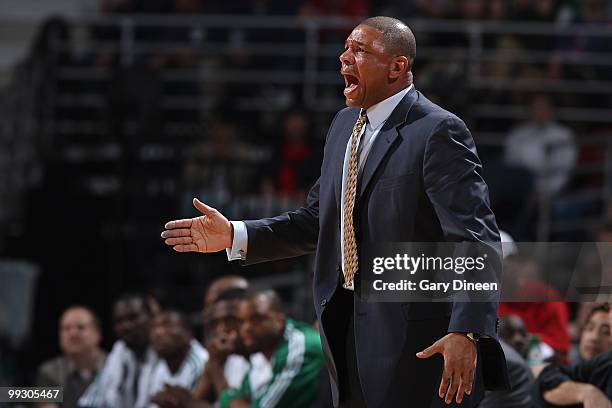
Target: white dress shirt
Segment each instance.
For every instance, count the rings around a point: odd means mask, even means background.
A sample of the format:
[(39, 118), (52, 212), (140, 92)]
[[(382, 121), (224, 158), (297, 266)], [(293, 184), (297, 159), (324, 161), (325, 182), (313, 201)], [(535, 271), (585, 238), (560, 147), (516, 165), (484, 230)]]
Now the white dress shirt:
[[(367, 122), (358, 138), (359, 162), (359, 172), (361, 173), (369, 153), (378, 134), (386, 121), (402, 99), (413, 88), (412, 84), (404, 89), (367, 109), (366, 113), (367, 117)], [(234, 229), (234, 234), (232, 247), (227, 249), (228, 260), (245, 260), (248, 247), (248, 238), (246, 226), (243, 221), (231, 221)], [(343, 201), (347, 180), (348, 165), (352, 138), (348, 138), (343, 165), (341, 206), (340, 217), (343, 213)], [(344, 232), (343, 222), (340, 222), (341, 234), (341, 242), (343, 242)], [(342, 264), (344, 270), (344, 253), (342, 253)]]

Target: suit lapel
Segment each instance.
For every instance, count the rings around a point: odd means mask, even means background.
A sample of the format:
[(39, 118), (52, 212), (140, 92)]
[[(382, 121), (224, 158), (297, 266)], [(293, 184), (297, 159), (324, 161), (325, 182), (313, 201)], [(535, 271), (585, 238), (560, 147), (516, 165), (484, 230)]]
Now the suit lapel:
[[(361, 196), (367, 187), (380, 163), (398, 136), (397, 126), (405, 122), (410, 108), (417, 99), (418, 95), (414, 86), (400, 102), (391, 114), (380, 131), (369, 153), (360, 178), (359, 186), (359, 196)], [(359, 109), (353, 109), (340, 129), (334, 157), (335, 166), (334, 183), (334, 187), (338, 213), (340, 213), (341, 207), (341, 196), (343, 169), (344, 159), (348, 142), (350, 138), (354, 124), (359, 114)]]
[(400, 102), (391, 114), (385, 123), (374, 141), (371, 149), (368, 155), (363, 169), (359, 186), (359, 193), (358, 198), (362, 196), (381, 162), (399, 135), (397, 127), (405, 122), (409, 111), (411, 107), (417, 98), (417, 93), (414, 86)]

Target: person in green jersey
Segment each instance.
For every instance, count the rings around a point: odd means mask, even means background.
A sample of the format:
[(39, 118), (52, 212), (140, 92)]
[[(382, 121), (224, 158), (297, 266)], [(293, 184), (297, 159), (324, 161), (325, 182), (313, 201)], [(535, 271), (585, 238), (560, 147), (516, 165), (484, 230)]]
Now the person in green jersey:
[(219, 398), (220, 408), (240, 408), (244, 407), (257, 408), (310, 408), (318, 395), (319, 377), (324, 364), (324, 358), (319, 335), (312, 327), (287, 317), (284, 313), (278, 296), (273, 290), (256, 290), (249, 293), (240, 306), (239, 316), (241, 320), (240, 335), (244, 345), (250, 353), (261, 352), (271, 365), (271, 376), (267, 381), (254, 384), (252, 376), (248, 372), (239, 389), (226, 389)]

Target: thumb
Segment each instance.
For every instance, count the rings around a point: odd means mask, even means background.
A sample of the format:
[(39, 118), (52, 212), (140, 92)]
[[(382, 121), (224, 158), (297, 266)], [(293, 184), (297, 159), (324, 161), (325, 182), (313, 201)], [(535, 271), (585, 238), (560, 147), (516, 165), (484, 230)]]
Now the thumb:
[(194, 207), (198, 210), (203, 214), (209, 216), (211, 216), (214, 209), (212, 207), (208, 206), (200, 201), (199, 199), (195, 198), (194, 197), (193, 202)]
[(441, 352), (441, 349), (438, 343), (439, 342), (436, 342), (429, 347), (417, 353), (416, 354), (417, 357), (422, 359), (431, 357), (432, 356), (437, 353)]

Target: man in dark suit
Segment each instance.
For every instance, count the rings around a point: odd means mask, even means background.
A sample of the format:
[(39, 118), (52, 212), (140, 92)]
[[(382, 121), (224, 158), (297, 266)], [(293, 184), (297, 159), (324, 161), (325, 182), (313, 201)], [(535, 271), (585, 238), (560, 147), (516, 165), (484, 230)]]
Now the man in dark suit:
[(500, 239), (494, 216), (490, 209), (487, 188), (480, 174), (481, 166), (471, 135), (461, 119), (427, 100), (413, 85), (411, 69), (416, 52), (415, 36), (403, 22), (389, 17), (374, 17), (360, 23), (346, 40), (344, 52), (340, 55), (341, 73), (345, 80), (344, 93), (348, 107), (337, 113), (328, 131), (320, 177), (310, 191), (304, 208), (272, 218), (241, 222), (229, 221), (216, 210), (194, 199), (194, 205), (204, 216), (168, 222), (161, 237), (178, 252), (213, 252), (226, 249), (229, 257), (250, 264), (316, 252), (314, 287), (315, 310), (320, 321), (321, 337), (331, 381), (334, 405), (344, 407), (434, 407), (448, 405), (475, 406), (482, 397), (485, 388), (507, 388), (504, 356), (496, 337), (497, 302), (366, 303), (359, 295), (359, 254), (365, 242), (420, 242), (471, 241), (497, 246)]

